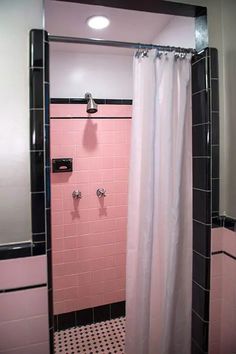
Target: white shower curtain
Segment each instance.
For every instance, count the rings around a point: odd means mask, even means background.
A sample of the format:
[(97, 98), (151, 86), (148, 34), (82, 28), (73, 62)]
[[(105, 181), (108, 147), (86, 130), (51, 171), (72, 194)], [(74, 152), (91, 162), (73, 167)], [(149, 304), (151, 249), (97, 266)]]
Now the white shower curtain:
[(126, 354), (190, 354), (191, 324), (192, 251), (192, 149), (191, 116), (191, 82), (190, 78), (191, 68), (191, 56), (176, 59), (174, 53), (162, 54), (161, 58), (156, 56), (156, 52), (153, 50), (148, 52), (148, 57), (134, 58), (134, 92), (132, 126), (131, 159), (130, 166), (128, 221), (126, 303)]

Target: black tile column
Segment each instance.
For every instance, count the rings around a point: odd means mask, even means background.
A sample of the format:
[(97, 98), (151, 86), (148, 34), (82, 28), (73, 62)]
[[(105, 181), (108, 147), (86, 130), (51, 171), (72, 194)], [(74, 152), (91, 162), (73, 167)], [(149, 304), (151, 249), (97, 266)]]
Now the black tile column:
[(220, 182), (219, 167), (220, 153), (219, 149), (220, 145), (220, 139), (219, 116), (219, 85), (218, 62), (218, 54), (216, 48), (209, 48), (210, 53), (209, 70), (211, 89), (210, 104), (210, 108), (212, 131), (211, 139), (212, 153), (212, 174), (211, 178), (212, 190), (212, 227), (214, 227), (214, 220), (219, 218), (219, 190)]
[(218, 75), (217, 54), (217, 50), (212, 48), (207, 48), (194, 56), (192, 60), (192, 92), (193, 128), (192, 132), (193, 146), (193, 263), (192, 308), (192, 354), (208, 353), (209, 321), (210, 279), (211, 245), (211, 239), (212, 217), (215, 213), (219, 214), (219, 145), (218, 141), (219, 133)]
[(49, 104), (50, 100), (49, 93), (49, 45), (47, 32), (37, 29), (30, 30), (30, 152), (31, 174), (31, 199), (32, 221), (32, 238), (33, 242), (32, 255), (38, 255), (47, 254), (47, 276), (49, 316), (50, 353), (53, 353), (53, 306), (52, 283), (51, 235), (50, 187), (50, 149)]

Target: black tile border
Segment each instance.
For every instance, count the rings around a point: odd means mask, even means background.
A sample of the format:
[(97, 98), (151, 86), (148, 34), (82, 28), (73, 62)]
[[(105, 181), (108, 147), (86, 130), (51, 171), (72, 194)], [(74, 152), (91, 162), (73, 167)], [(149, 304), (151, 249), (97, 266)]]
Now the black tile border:
[(97, 116), (93, 117), (92, 116), (88, 117), (81, 117), (83, 116), (79, 117), (57, 117), (53, 116), (55, 117), (51, 117), (49, 118), (54, 120), (67, 119), (69, 120), (74, 119), (91, 119), (95, 120), (96, 118), (96, 120), (107, 119), (112, 120), (110, 119), (115, 120), (113, 119), (123, 120), (132, 119), (132, 117), (95, 117)]
[(216, 228), (223, 227), (232, 231), (236, 232), (236, 219), (225, 216), (221, 216), (216, 213), (216, 215), (212, 215), (212, 228)]
[(32, 242), (25, 242), (27, 243), (13, 244), (1, 246), (0, 247), (0, 260), (4, 260), (14, 258), (18, 258), (27, 257), (31, 256), (32, 252)]
[(20, 291), (22, 291), (26, 290), (39, 288), (44, 287), (48, 286), (47, 285), (46, 283), (43, 283), (39, 284), (31, 285), (27, 286), (15, 288), (1, 289), (0, 290), (0, 294), (5, 293)]
[(62, 314), (54, 315), (54, 327), (56, 331), (63, 330), (71, 327), (78, 326), (89, 325), (87, 324), (98, 323), (107, 320), (115, 319), (116, 318), (125, 316), (125, 301), (120, 301), (122, 302), (118, 302), (81, 310)]
[(236, 260), (236, 256), (233, 255), (225, 251), (221, 250), (219, 251), (215, 251), (211, 253), (212, 256), (219, 255), (219, 254), (223, 254), (235, 260)]
[(45, 250), (43, 249), (42, 248), (42, 243), (46, 244), (45, 243), (45, 232), (37, 234), (32, 234), (32, 236), (33, 242), (27, 242), (23, 243), (0, 246), (0, 260), (14, 259), (21, 258), (29, 257), (39, 255), (45, 254)]
[[(119, 105), (132, 105), (132, 100), (130, 99), (98, 99), (94, 98), (95, 102), (99, 105), (112, 105), (110, 104)], [(51, 98), (50, 103), (53, 104), (87, 104), (87, 100), (83, 98)], [(88, 117), (83, 116), (73, 117), (61, 117), (51, 116), (50, 119), (100, 119), (117, 119), (121, 120), (126, 119), (132, 119), (132, 117), (131, 116), (127, 117), (92, 117), (94, 116)]]
[[(100, 105), (123, 105), (132, 105), (132, 99), (102, 99), (94, 98), (95, 102)], [(87, 100), (84, 98), (51, 98), (50, 101), (51, 104), (87, 104)]]
[(232, 231), (235, 231), (236, 233), (236, 219), (231, 218), (226, 216), (224, 216), (223, 221), (223, 227), (224, 227)]

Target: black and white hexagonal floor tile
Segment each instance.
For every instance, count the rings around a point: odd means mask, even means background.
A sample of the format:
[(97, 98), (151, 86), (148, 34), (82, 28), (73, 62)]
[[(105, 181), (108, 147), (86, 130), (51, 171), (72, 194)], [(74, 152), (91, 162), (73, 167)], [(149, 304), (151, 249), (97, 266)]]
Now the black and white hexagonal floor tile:
[(78, 327), (72, 327), (72, 328), (55, 332), (54, 338), (55, 344), (55, 354), (75, 354), (79, 353), (84, 354), (103, 354), (124, 353), (125, 329), (125, 317), (114, 319), (102, 322), (84, 326)]

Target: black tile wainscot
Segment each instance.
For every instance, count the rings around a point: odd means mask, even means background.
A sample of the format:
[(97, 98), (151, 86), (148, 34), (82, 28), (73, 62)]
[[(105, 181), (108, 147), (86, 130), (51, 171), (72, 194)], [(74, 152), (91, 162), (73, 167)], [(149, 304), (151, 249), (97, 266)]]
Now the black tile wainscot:
[[(50, 102), (53, 104), (87, 104), (87, 100), (84, 98), (51, 98)], [(102, 105), (106, 104), (107, 105), (111, 104), (114, 105), (132, 105), (132, 100), (130, 99), (100, 99), (94, 98), (97, 104)]]
[(29, 69), (30, 79), (30, 150), (31, 172), (31, 199), (32, 221), (32, 237), (33, 243), (31, 255), (35, 255), (47, 254), (47, 271), (48, 277), (47, 281), (48, 293), (49, 319), (50, 351), (51, 354), (54, 352), (53, 345), (53, 305), (52, 282), (51, 238), (51, 222), (50, 199), (50, 152), (49, 105), (50, 100), (49, 93), (49, 49), (48, 36), (47, 32), (37, 29), (30, 30), (30, 65)]
[(211, 243), (211, 230), (214, 217), (217, 218), (219, 214), (219, 104), (218, 81), (218, 67), (217, 50), (213, 48), (207, 48), (192, 57), (192, 93), (193, 127), (192, 131), (193, 137), (193, 263), (192, 308), (192, 354), (208, 353), (209, 319), (210, 283)]
[(125, 316), (125, 300), (120, 302), (114, 303), (100, 306), (67, 313), (55, 315), (54, 318), (54, 330), (61, 330), (76, 326), (88, 325), (89, 324), (96, 323)]

